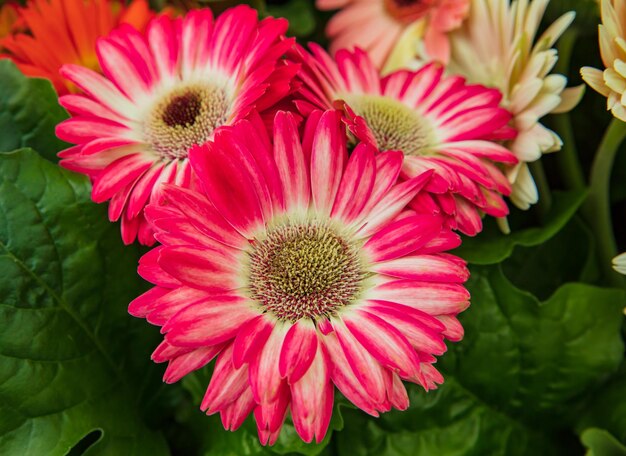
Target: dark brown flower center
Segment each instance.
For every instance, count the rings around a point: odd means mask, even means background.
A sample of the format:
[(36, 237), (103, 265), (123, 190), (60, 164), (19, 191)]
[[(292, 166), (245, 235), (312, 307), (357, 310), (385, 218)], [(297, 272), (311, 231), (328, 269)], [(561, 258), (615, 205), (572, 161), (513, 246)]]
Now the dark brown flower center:
[(202, 105), (199, 94), (196, 92), (189, 92), (184, 94), (174, 97), (165, 108), (162, 116), (163, 122), (170, 127), (181, 126), (186, 127), (193, 126), (201, 111)]
[(201, 84), (194, 84), (175, 89), (164, 96), (152, 107), (144, 124), (144, 131), (145, 141), (151, 145), (155, 153), (163, 159), (170, 160), (185, 158), (193, 145), (201, 145), (211, 138), (213, 133), (216, 128), (226, 123), (229, 111), (229, 101), (223, 88)]
[(294, 322), (302, 318), (315, 318), (335, 314), (338, 309), (351, 303), (359, 293), (364, 275), (357, 249), (330, 227), (323, 224), (311, 222), (307, 224), (288, 224), (272, 229), (266, 233), (263, 239), (257, 241), (249, 257), (249, 295), (265, 309), (281, 320)]

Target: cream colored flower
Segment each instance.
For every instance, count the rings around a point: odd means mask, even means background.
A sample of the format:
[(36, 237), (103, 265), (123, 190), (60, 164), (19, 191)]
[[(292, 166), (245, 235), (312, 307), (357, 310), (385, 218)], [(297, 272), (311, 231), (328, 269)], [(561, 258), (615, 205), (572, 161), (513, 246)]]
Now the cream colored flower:
[(620, 254), (613, 258), (613, 269), (621, 274), (622, 274), (626, 275), (626, 252)]
[(589, 67), (581, 68), (581, 74), (585, 82), (595, 90), (607, 98), (607, 110), (610, 110), (615, 117), (626, 122), (626, 0), (602, 0), (600, 6), (602, 23), (599, 27), (599, 40), (601, 57), (605, 67), (604, 71)]
[[(472, 0), (469, 17), (461, 28), (450, 34), (452, 59), (447, 70), (451, 73), (462, 75), (470, 82), (497, 88), (503, 93), (502, 105), (514, 114), (513, 125), (518, 131), (518, 137), (507, 145), (521, 162), (507, 170), (507, 176), (513, 186), (511, 201), (520, 209), (527, 209), (538, 200), (538, 192), (527, 164), (541, 158), (542, 154), (557, 151), (561, 148), (562, 142), (558, 135), (543, 125), (539, 119), (550, 113), (562, 113), (571, 110), (581, 98), (584, 87), (566, 88), (567, 78), (562, 75), (550, 73), (558, 59), (557, 52), (553, 45), (571, 23), (575, 15), (572, 11), (562, 16), (537, 38), (537, 31), (549, 0)], [(409, 61), (428, 60), (419, 43), (420, 29), (414, 28), (407, 31), (386, 66), (387, 70), (409, 65)], [(407, 60), (407, 48), (413, 48), (413, 55)]]

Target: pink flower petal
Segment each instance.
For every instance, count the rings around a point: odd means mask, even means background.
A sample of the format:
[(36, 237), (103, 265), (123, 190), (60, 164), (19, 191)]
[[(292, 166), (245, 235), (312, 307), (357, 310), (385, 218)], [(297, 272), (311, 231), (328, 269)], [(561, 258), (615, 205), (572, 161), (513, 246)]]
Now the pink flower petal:
[[(365, 349), (348, 329), (343, 321), (337, 320), (333, 320), (333, 326), (337, 338), (350, 367), (352, 371), (364, 389), (364, 394), (372, 400), (376, 404), (380, 403), (385, 399), (384, 381), (382, 370), (380, 365), (370, 352)], [(348, 381), (350, 376), (344, 374)]]
[(404, 378), (418, 378), (420, 374), (419, 369), (419, 358), (405, 337), (395, 328), (380, 318), (368, 312), (361, 310), (356, 310), (344, 317), (345, 325), (355, 337), (366, 349), (373, 356), (384, 366), (397, 372)]
[(295, 429), (298, 434), (305, 442), (309, 443), (315, 438), (316, 443), (320, 443), (325, 437), (331, 418), (333, 406), (334, 389), (329, 376), (328, 360), (324, 348), (320, 347), (305, 374), (298, 380), (291, 384), (291, 411)]
[(332, 217), (338, 218), (348, 224), (357, 218), (362, 213), (363, 209), (370, 198), (375, 181), (375, 160), (374, 155), (376, 150), (367, 144), (361, 143), (355, 149), (351, 155), (341, 181), (331, 214)]
[(328, 110), (321, 117), (313, 138), (311, 161), (311, 181), (313, 206), (321, 213), (330, 214), (341, 180), (344, 164), (347, 159), (347, 153), (345, 137), (345, 130), (342, 126), (339, 112), (332, 110)]
[(298, 381), (308, 370), (316, 355), (317, 349), (317, 334), (313, 322), (309, 320), (300, 320), (291, 326), (286, 335), (282, 346), (278, 365), (280, 376), (287, 379), (290, 384)]
[(250, 362), (250, 373), (249, 377), (250, 385), (256, 401), (260, 404), (268, 404), (277, 400), (281, 392), (281, 388), (284, 388), (286, 384), (279, 374), (279, 361), (281, 350), (285, 336), (290, 326), (282, 323), (276, 323), (271, 334), (260, 352)]
[(197, 347), (222, 343), (234, 338), (242, 324), (258, 315), (258, 311), (252, 308), (247, 300), (239, 297), (227, 296), (215, 296), (200, 303), (189, 305), (171, 317), (163, 327), (161, 331), (166, 334), (166, 340), (172, 344), (182, 346)]
[(462, 264), (452, 261), (445, 256), (435, 255), (417, 255), (413, 256), (406, 256), (387, 261), (377, 263), (372, 265), (370, 269), (380, 274), (419, 281), (436, 282), (442, 282), (464, 283), (469, 277), (469, 273), (466, 267)]
[(168, 246), (162, 250), (159, 259), (159, 264), (163, 270), (184, 284), (214, 292), (233, 290), (239, 287), (236, 275), (236, 261), (227, 249), (210, 249), (206, 247), (202, 249), (188, 246)]
[(274, 122), (274, 157), (280, 176), (287, 207), (300, 207), (304, 209), (308, 207), (310, 199), (310, 190), (308, 164), (304, 161), (304, 157), (299, 137), (295, 120), (292, 114), (281, 111), (276, 114)]
[(231, 154), (228, 150), (211, 143), (208, 143), (201, 147), (192, 148), (189, 158), (193, 168), (199, 177), (210, 200), (225, 219), (244, 235), (252, 231), (263, 222), (263, 211), (259, 195), (248, 170), (242, 166), (241, 159)]
[(444, 283), (438, 284), (408, 280), (391, 280), (370, 291), (372, 298), (400, 303), (417, 309), (432, 315), (455, 314), (464, 310), (469, 306), (469, 294), (465, 288), (458, 284), (454, 284)]
[(252, 319), (242, 326), (238, 332), (233, 344), (233, 363), (236, 368), (240, 368), (245, 363), (249, 362), (252, 358), (257, 356), (258, 352), (263, 348), (274, 327), (274, 323), (263, 315), (260, 315)]
[(397, 216), (413, 198), (427, 183), (431, 176), (432, 172), (425, 172), (416, 177), (396, 185), (373, 207), (367, 218), (367, 223), (359, 232), (360, 237), (366, 237), (376, 232), (382, 226)]
[(202, 347), (172, 359), (169, 363), (163, 378), (164, 382), (172, 384), (176, 382), (189, 373), (202, 367), (212, 360), (223, 348), (223, 345), (213, 345), (215, 346)]
[(363, 248), (370, 255), (374, 262), (380, 262), (403, 257), (416, 251), (440, 233), (442, 228), (440, 217), (421, 215), (415, 215), (391, 223), (375, 233), (366, 243)]

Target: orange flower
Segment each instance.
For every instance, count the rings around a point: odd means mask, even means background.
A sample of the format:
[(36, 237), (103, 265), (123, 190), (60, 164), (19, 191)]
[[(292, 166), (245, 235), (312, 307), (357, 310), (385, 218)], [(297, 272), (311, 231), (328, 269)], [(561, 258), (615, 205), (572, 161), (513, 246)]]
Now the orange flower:
[(11, 59), (25, 75), (50, 79), (59, 94), (65, 94), (79, 90), (59, 75), (59, 69), (63, 64), (72, 63), (81, 65), (100, 72), (96, 51), (96, 40), (122, 23), (128, 23), (141, 31), (154, 14), (149, 8), (146, 0), (133, 0), (127, 7), (118, 1), (104, 0), (32, 0), (24, 7), (17, 8), (18, 19), (24, 22), (26, 31), (11, 30), (10, 34), (0, 39), (1, 56)]
[(7, 2), (0, 7), (0, 38), (3, 38), (8, 35), (17, 31), (22, 28), (23, 22), (19, 18), (18, 10), (19, 6), (17, 3), (11, 2)]

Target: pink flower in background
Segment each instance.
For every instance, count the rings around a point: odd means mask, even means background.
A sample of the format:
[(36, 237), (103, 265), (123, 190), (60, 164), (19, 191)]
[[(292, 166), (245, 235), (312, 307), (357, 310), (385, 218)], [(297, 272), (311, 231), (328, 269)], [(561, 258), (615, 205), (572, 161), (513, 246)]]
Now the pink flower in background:
[(298, 77), (302, 83), (295, 104), (304, 115), (315, 109), (325, 109), (344, 102), (347, 122), (351, 131), (359, 140), (368, 142), (379, 149), (402, 151), (405, 155), (401, 176), (405, 179), (414, 177), (427, 170), (436, 170), (426, 187), (410, 205), (420, 213), (439, 213), (445, 217), (448, 225), (469, 235), (474, 235), (482, 230), (482, 213), (498, 217), (508, 214), (508, 206), (502, 198), (510, 193), (511, 186), (497, 164), (514, 164), (518, 161), (509, 150), (492, 141), (515, 138), (515, 131), (507, 126), (511, 118), (510, 113), (499, 106), (501, 95), (499, 91), (478, 85), (468, 85), (460, 76), (444, 76), (442, 67), (431, 63), (417, 71), (399, 70), (383, 78), (366, 53), (358, 49), (354, 52), (339, 50), (334, 61), (319, 45), (311, 44), (311, 55), (299, 46), (293, 57), (303, 65)]
[(334, 54), (338, 49), (359, 47), (366, 50), (377, 67), (381, 67), (397, 41), (408, 26), (419, 20), (425, 21), (424, 43), (429, 57), (447, 63), (450, 53), (450, 47), (446, 33), (460, 26), (463, 20), (468, 14), (470, 0), (317, 0), (316, 5), (323, 10), (342, 9), (328, 23), (326, 32), (331, 40), (331, 50)]
[(210, 9), (196, 10), (179, 19), (160, 17), (149, 22), (144, 35), (126, 24), (98, 41), (97, 54), (104, 76), (82, 66), (65, 65), (61, 74), (84, 91), (85, 95), (72, 94), (61, 97), (59, 102), (74, 116), (56, 127), (59, 138), (77, 145), (60, 153), (62, 166), (88, 175), (93, 181), (92, 199), (96, 202), (109, 201), (109, 217), (112, 222), (121, 219), (122, 239), (129, 244), (137, 237), (142, 244), (154, 244), (153, 233), (143, 215), (144, 206), (158, 197), (160, 183), (169, 183), (192, 188), (196, 186), (187, 158), (190, 147), (210, 140), (219, 128), (245, 118), (252, 109), (265, 109), (281, 99), (288, 92), (296, 66), (288, 66), (280, 58), (293, 42), (284, 39), (287, 20), (268, 18), (258, 22), (256, 11), (246, 6), (238, 6), (227, 11), (214, 21)]
[(396, 182), (403, 162), (401, 152), (378, 153), (370, 144), (358, 144), (348, 159), (345, 131), (339, 111), (311, 112), (301, 141), (293, 114), (277, 112), (272, 143), (258, 116), (216, 131), (213, 141), (192, 150), (189, 160), (203, 187), (201, 192), (165, 185), (159, 205), (150, 205), (145, 212), (161, 244), (140, 260), (139, 273), (156, 286), (130, 304), (129, 312), (163, 328), (164, 340), (152, 356), (156, 362), (169, 362), (164, 379), (172, 383), (217, 357), (213, 375), (200, 408), (210, 414), (219, 412), (225, 429), (236, 429), (253, 412), (262, 444), (274, 444), (289, 410), (298, 435), (307, 442), (322, 440), (327, 432), (334, 401), (334, 386), (359, 408), (376, 417), (379, 412), (409, 407), (403, 379), (431, 389), (444, 380), (432, 364), (446, 349), (443, 339), (460, 340), (464, 331), (455, 316), (469, 305), (469, 296), (462, 284), (469, 276), (463, 260), (443, 252), (459, 245), (459, 236), (443, 228), (440, 217), (406, 211), (405, 206), (430, 181), (431, 171), (400, 183)]

